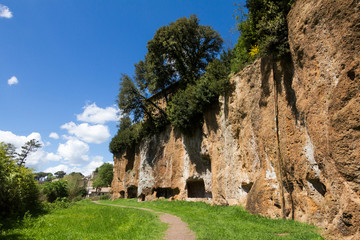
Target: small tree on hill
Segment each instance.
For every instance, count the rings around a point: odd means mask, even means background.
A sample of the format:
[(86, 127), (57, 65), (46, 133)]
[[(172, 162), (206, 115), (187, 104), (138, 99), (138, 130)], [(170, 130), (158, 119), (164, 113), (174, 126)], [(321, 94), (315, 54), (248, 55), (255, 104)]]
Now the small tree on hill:
[(58, 178), (62, 178), (67, 174), (63, 171), (58, 171), (53, 174)]
[(104, 163), (104, 164), (100, 166), (97, 170), (98, 170), (98, 174), (93, 183), (93, 187), (97, 188), (95, 189), (99, 189), (102, 187), (108, 187), (110, 186), (113, 179), (113, 165), (109, 163)]

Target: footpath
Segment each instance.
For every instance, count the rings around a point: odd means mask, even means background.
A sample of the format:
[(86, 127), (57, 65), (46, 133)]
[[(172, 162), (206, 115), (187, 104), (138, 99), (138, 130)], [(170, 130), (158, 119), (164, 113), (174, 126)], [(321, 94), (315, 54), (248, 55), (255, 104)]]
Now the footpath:
[(194, 240), (196, 239), (196, 235), (193, 231), (189, 229), (188, 225), (184, 222), (179, 217), (166, 213), (155, 211), (151, 209), (137, 207), (125, 206), (121, 205), (109, 204), (100, 203), (96, 201), (93, 201), (94, 203), (102, 205), (118, 207), (126, 208), (130, 208), (137, 209), (154, 213), (159, 214), (159, 218), (161, 222), (168, 224), (168, 228), (166, 232), (166, 234), (164, 238), (166, 240)]

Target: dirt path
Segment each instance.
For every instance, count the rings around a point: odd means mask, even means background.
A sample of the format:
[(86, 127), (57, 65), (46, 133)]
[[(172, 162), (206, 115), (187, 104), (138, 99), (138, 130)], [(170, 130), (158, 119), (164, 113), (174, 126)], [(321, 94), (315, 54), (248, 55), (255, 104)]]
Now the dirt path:
[(145, 208), (127, 206), (111, 204), (105, 204), (94, 201), (94, 203), (102, 205), (118, 207), (138, 209), (154, 213), (160, 214), (159, 217), (160, 221), (164, 223), (167, 223), (169, 227), (168, 228), (166, 232), (166, 234), (164, 238), (166, 240), (195, 240), (196, 236), (194, 232), (189, 229), (186, 223), (182, 221), (179, 217), (166, 213), (160, 212)]

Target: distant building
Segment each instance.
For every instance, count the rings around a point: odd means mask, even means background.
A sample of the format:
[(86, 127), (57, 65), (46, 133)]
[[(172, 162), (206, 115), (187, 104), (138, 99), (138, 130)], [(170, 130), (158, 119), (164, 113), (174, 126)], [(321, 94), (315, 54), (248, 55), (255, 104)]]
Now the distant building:
[(111, 187), (103, 187), (98, 190), (100, 191), (96, 191), (96, 189), (92, 187), (88, 187), (87, 189), (88, 193), (88, 197), (97, 196), (99, 196), (109, 194), (111, 193)]
[(87, 191), (87, 197), (99, 196), (109, 194), (111, 193), (111, 187), (103, 187), (98, 189), (98, 192), (97, 189), (93, 187), (93, 182), (95, 178), (98, 174), (98, 172), (94, 171), (93, 171), (91, 175), (86, 177), (87, 178), (88, 178), (86, 189)]

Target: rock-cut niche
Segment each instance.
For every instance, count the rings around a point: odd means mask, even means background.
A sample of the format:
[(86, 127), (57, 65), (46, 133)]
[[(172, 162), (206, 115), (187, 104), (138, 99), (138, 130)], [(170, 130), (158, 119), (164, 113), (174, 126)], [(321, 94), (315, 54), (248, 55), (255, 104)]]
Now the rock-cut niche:
[(188, 196), (186, 197), (191, 198), (205, 198), (205, 187), (204, 180), (202, 179), (198, 179), (194, 180), (194, 179), (192, 180), (188, 180), (186, 184), (186, 185)]
[(137, 186), (131, 185), (133, 186), (130, 186), (127, 190), (127, 198), (137, 198)]

